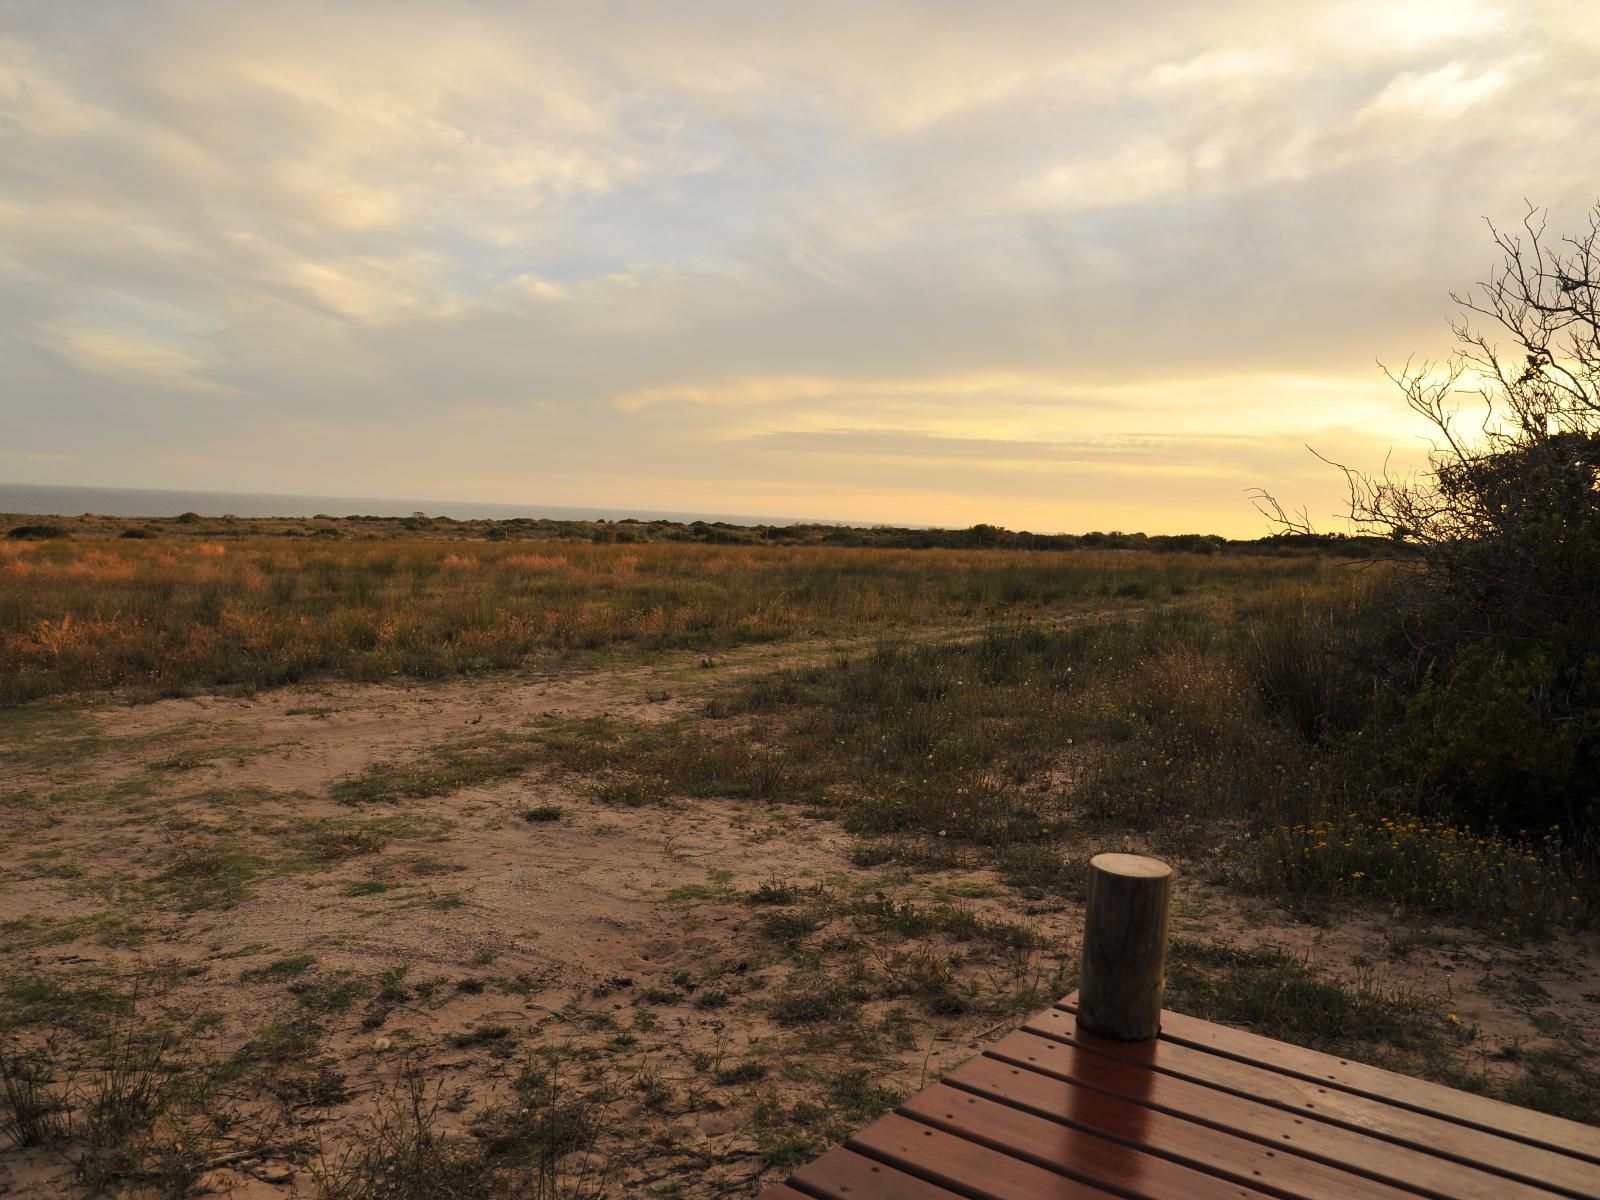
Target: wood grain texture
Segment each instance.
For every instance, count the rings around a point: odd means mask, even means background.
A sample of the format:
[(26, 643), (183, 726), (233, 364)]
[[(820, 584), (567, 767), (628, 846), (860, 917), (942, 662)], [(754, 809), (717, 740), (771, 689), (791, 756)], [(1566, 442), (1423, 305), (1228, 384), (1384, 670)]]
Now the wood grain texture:
[(1060, 1078), (987, 1057), (972, 1060), (945, 1078), (948, 1086), (991, 1098), (1054, 1121), (1076, 1125), (1249, 1186), (1297, 1195), (1339, 1197), (1343, 1200), (1413, 1200), (1417, 1193), (1268, 1146)]
[(1263, 1036), (1168, 1012), (1163, 1016), (1163, 1033), (1169, 1040), (1358, 1094), (1381, 1098), (1384, 1102), (1412, 1108), (1496, 1134), (1546, 1146), (1600, 1165), (1600, 1128), (1528, 1110), (1501, 1101), (1279, 1042)]
[[(1033, 1032), (1048, 1023), (1033, 1019), (1023, 1031), (998, 1042), (989, 1053), (1023, 1067), (1046, 1071), (1216, 1129), (1447, 1200), (1528, 1200), (1560, 1190), (1575, 1196), (1600, 1195), (1594, 1188), (1600, 1178), (1567, 1174), (1572, 1162), (1511, 1141), (1497, 1148), (1504, 1154), (1476, 1156), (1485, 1135), (1437, 1121), (1425, 1130), (1441, 1139), (1433, 1144), (1414, 1127), (1409, 1140), (1381, 1127), (1384, 1113), (1369, 1113), (1367, 1126), (1355, 1126), (1322, 1109), (1295, 1109), (1251, 1097), (1250, 1088), (1272, 1086), (1276, 1080), (1232, 1075), (1228, 1068), (1249, 1069), (1217, 1058), (1215, 1072), (1206, 1064), (1185, 1063), (1179, 1072), (1166, 1070), (1167, 1050), (1182, 1049), (1163, 1042), (1128, 1044), (1084, 1036), (1073, 1040)], [(1396, 1117), (1415, 1116), (1402, 1110), (1387, 1110)], [(1214, 1086), (1226, 1080), (1239, 1086)]]
[[(958, 1194), (845, 1148), (836, 1148), (796, 1172), (788, 1182), (788, 1186), (815, 1200), (825, 1200), (836, 1197), (849, 1197), (853, 1200), (956, 1200)], [(762, 1200), (769, 1200), (764, 1192)]]
[(766, 1193), (762, 1200), (988, 1200), (1311, 1200), (1600, 1200), (1600, 1131), (1225, 1027), (1167, 1013), (1160, 1037), (1131, 1042), (1090, 1033), (1078, 1019), (1076, 995), (1029, 1019), (1025, 1026)]
[(1083, 943), (1079, 1015), (1087, 1027), (1104, 1036), (1135, 1042), (1155, 1037), (1159, 1033), (1168, 937), (1168, 918), (1173, 878), (1172, 868), (1156, 859), (1126, 854), (1100, 854), (1090, 861)]
[(1238, 1179), (1230, 1179), (1150, 1153), (1146, 1149), (1107, 1139), (1085, 1129), (1053, 1121), (999, 1101), (938, 1084), (902, 1106), (900, 1113), (1038, 1165), (1062, 1169), (1142, 1200), (1155, 1200), (1167, 1196), (1182, 1196), (1200, 1200), (1266, 1200), (1269, 1195)]
[(977, 1200), (1102, 1200), (1113, 1193), (898, 1115), (891, 1115), (881, 1119), (847, 1141), (848, 1148)]

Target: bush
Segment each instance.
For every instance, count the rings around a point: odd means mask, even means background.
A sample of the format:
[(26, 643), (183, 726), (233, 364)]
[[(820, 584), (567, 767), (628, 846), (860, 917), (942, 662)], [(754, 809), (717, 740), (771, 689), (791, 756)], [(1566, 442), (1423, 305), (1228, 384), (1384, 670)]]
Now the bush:
[(1255, 857), (1263, 882), (1302, 897), (1345, 895), (1366, 897), (1414, 910), (1478, 922), (1511, 936), (1540, 935), (1554, 927), (1585, 928), (1592, 926), (1600, 896), (1582, 863), (1552, 830), (1536, 838), (1506, 839), (1408, 815), (1386, 816), (1354, 810), (1335, 810), (1305, 822), (1280, 824), (1252, 840), (1247, 857)]
[(7, 535), (11, 540), (28, 541), (65, 539), (70, 536), (67, 530), (62, 527), (48, 524), (36, 524), (13, 527)]
[[(1517, 234), (1491, 229), (1504, 261), (1472, 295), (1453, 298), (1469, 316), (1453, 325), (1459, 350), (1442, 368), (1428, 363), (1391, 374), (1412, 410), (1432, 426), (1438, 439), (1423, 476), (1370, 475), (1343, 467), (1350, 489), (1349, 516), (1358, 533), (1384, 536), (1397, 551), (1421, 565), (1391, 597), (1388, 695), (1369, 724), (1384, 769), (1418, 800), (1433, 802), (1455, 818), (1510, 831), (1555, 824), (1583, 836), (1600, 825), (1600, 211), (1596, 205), (1586, 231), (1553, 244), (1531, 208)], [(1485, 408), (1463, 423), (1457, 399), (1463, 379), (1472, 379)], [(1517, 348), (1513, 359), (1470, 323), (1473, 316), (1490, 320)], [(1268, 496), (1262, 508), (1292, 532), (1306, 529)]]
[(1586, 831), (1595, 820), (1597, 779), (1600, 775), (1600, 660), (1591, 655), (1576, 663), (1563, 663), (1543, 648), (1483, 641), (1466, 643), (1449, 660), (1440, 676), (1427, 680), (1408, 700), (1388, 757), (1391, 768), (1408, 776), (1427, 793), (1448, 797), (1454, 809), (1484, 824), (1511, 832), (1556, 827)]

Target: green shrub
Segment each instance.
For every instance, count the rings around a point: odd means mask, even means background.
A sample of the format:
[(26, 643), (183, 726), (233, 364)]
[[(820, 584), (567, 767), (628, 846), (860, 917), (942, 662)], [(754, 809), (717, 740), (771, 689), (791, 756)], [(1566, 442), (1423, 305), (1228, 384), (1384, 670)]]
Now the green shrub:
[(1539, 646), (1503, 650), (1480, 642), (1462, 647), (1437, 678), (1429, 679), (1405, 704), (1403, 721), (1388, 749), (1388, 766), (1398, 777), (1411, 779), (1425, 794), (1445, 797), (1450, 813), (1484, 827), (1513, 832), (1559, 827), (1580, 832), (1593, 828), (1600, 811), (1600, 655), (1561, 664)]
[[(1584, 231), (1559, 240), (1546, 237), (1543, 217), (1531, 207), (1516, 234), (1491, 230), (1503, 259), (1471, 295), (1455, 299), (1468, 316), (1452, 325), (1458, 349), (1446, 364), (1423, 363), (1390, 376), (1435, 438), (1426, 471), (1416, 475), (1368, 474), (1346, 468), (1350, 520), (1359, 533), (1381, 535), (1419, 566), (1388, 598), (1391, 649), (1388, 699), (1368, 725), (1384, 766), (1410, 794), (1476, 826), (1515, 830), (1556, 822), (1579, 838), (1593, 831), (1600, 809), (1600, 209), (1597, 204)], [(1469, 381), (1483, 401), (1479, 411), (1464, 415), (1457, 397)], [(1290, 529), (1305, 529), (1267, 496), (1262, 508)], [(1472, 325), (1479, 318), (1499, 327), (1486, 333)]]

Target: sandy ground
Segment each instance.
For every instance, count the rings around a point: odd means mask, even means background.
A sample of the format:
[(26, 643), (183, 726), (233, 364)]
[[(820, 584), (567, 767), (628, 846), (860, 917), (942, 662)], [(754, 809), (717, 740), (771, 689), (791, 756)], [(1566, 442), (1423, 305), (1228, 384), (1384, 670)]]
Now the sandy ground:
[[(583, 781), (538, 770), (442, 795), (353, 807), (330, 798), (329, 789), (378, 763), (404, 763), (462, 738), (526, 733), (552, 718), (612, 717), (650, 723), (683, 714), (707, 681), (829, 651), (823, 646), (749, 648), (704, 669), (696, 658), (571, 673), (432, 685), (343, 684), (286, 688), (252, 698), (200, 697), (129, 707), (106, 703), (10, 741), (0, 787), (9, 833), (0, 846), (0, 928), (7, 929), (4, 974), (79, 980), (158, 975), (169, 983), (142, 996), (141, 1011), (185, 1029), (182, 1051), (220, 1061), (247, 1049), (263, 1028), (304, 1011), (306, 990), (352, 982), (357, 1000), (321, 1018), (315, 1057), (343, 1078), (343, 1103), (242, 1101), (243, 1127), (219, 1144), (205, 1185), (220, 1194), (257, 1197), (317, 1194), (308, 1160), (330, 1163), (370, 1120), (403, 1068), (419, 1069), (442, 1104), (441, 1127), (459, 1131), (482, 1106), (505, 1102), (522, 1054), (540, 1044), (573, 1050), (574, 1086), (605, 1091), (605, 1124), (629, 1135), (605, 1142), (590, 1169), (593, 1195), (748, 1195), (784, 1173), (763, 1163), (762, 1119), (814, 1084), (782, 1068), (800, 1052), (907, 1093), (1013, 1023), (1000, 1000), (965, 1015), (930, 1017), (887, 999), (864, 1004), (859, 1025), (885, 1033), (868, 1050), (846, 1035), (824, 1043), (773, 1022), (766, 1002), (800, 966), (761, 938), (746, 894), (767, 881), (825, 885), (841, 896), (962, 897), (981, 913), (1029, 922), (1050, 949), (1002, 961), (968, 954), (964, 967), (998, 976), (997, 998), (1058, 977), (1077, 947), (1077, 907), (1027, 905), (983, 870), (910, 876), (851, 866), (851, 840), (834, 824), (790, 808), (715, 800), (626, 809), (597, 802)], [(1345, 980), (1375, 972), (1387, 984), (1439, 999), (1478, 1035), (1473, 1047), (1487, 1065), (1503, 1047), (1560, 1036), (1600, 1039), (1600, 956), (1592, 939), (1507, 947), (1464, 929), (1418, 929), (1369, 910), (1310, 925), (1202, 882), (1198, 871), (1181, 879), (1175, 924), (1186, 935), (1291, 949)], [(229, 902), (194, 905), (153, 885), (189, 847), (243, 845), (267, 863)], [(36, 1151), (0, 1156), (0, 1194), (63, 1195), (74, 1168), (61, 1154)], [(379, 828), (382, 845), (307, 869), (275, 867), (310, 829), (351, 827)], [(400, 968), (399, 996), (374, 1020), (376, 981)], [(722, 1066), (765, 1063), (763, 1079), (718, 1084)], [(911, 952), (902, 940), (866, 938), (866, 954), (891, 958)], [(315, 962), (288, 977), (273, 977), (271, 964), (308, 954)], [(561, 819), (531, 823), (520, 815), (536, 806), (560, 806)], [(129, 924), (144, 928), (135, 945), (114, 933)], [(472, 1032), (498, 1028), (504, 1036), (474, 1044)]]

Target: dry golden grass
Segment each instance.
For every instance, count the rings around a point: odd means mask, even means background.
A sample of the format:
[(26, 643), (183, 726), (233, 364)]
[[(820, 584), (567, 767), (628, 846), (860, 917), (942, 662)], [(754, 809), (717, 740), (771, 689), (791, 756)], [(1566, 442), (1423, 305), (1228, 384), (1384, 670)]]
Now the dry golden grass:
[[(746, 1195), (919, 1087), (936, 1045), (957, 1054), (1069, 988), (1086, 854), (1100, 847), (1160, 853), (1181, 867), (1170, 985), (1174, 1007), (1593, 1120), (1593, 1026), (1577, 980), (1592, 978), (1593, 864), (1554, 844), (1524, 845), (1410, 815), (1338, 755), (1361, 693), (1366, 596), (1381, 575), (1318, 560), (1107, 552), (1034, 553), (433, 540), (340, 542), (205, 536), (0, 545), (0, 673), (11, 700), (112, 687), (131, 695), (328, 677), (445, 676), (581, 658), (589, 669), (426, 687), (316, 683), (263, 695), (145, 705), (0, 703), (11, 907), (0, 914), (0, 1084), (0, 1150), (49, 1193), (214, 1186), (206, 1165), (225, 1158), (302, 1195), (505, 1194), (557, 1163), (552, 1147), (597, 1145), (612, 1175), (593, 1195)], [(81, 1117), (112, 1016), (142, 1045), (166, 1029), (191, 1030), (195, 1053), (151, 1063), (183, 1089), (124, 1125), (111, 1155)], [(320, 1152), (277, 1118), (288, 1106), (320, 1131)], [(1466, 951), (1483, 979), (1447, 974)], [(70, 1154), (94, 1168), (69, 1179)]]
[(439, 677), (511, 667), (609, 648), (711, 648), (818, 633), (840, 635), (1044, 614), (1065, 603), (1140, 601), (1209, 591), (1254, 592), (1291, 580), (1315, 581), (1337, 570), (1329, 560), (1113, 552), (889, 551), (875, 549), (558, 544), (531, 554), (525, 545), (419, 539), (328, 544), (285, 538), (247, 537), (226, 543), (173, 539), (5, 543), (0, 565), (0, 704), (93, 689), (124, 688), (155, 694), (229, 685), (269, 686), (321, 674), (348, 678)]

